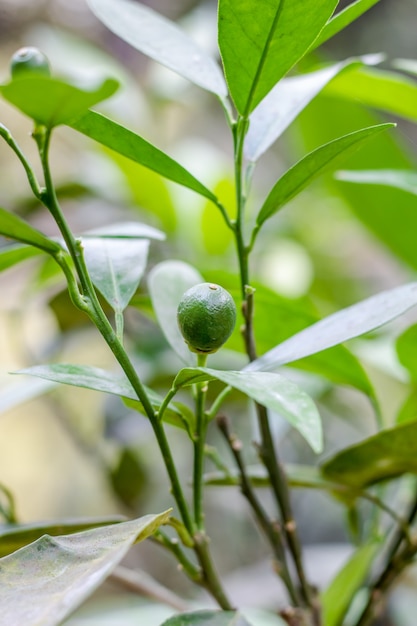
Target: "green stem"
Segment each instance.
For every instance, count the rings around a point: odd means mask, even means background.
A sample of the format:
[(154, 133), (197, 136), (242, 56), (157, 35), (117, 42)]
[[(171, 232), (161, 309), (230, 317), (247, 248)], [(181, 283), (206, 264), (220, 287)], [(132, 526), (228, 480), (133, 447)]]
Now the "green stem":
[(42, 192), (35, 175), (33, 170), (25, 156), (17, 143), (8, 129), (4, 125), (0, 123), (0, 135), (12, 149), (14, 151), (24, 168), (31, 188), (33, 193), (37, 199), (41, 200)]
[[(203, 490), (202, 485), (203, 481), (204, 459), (204, 450), (207, 427), (207, 418), (205, 414), (205, 401), (207, 390), (207, 382), (197, 383), (195, 387), (196, 399), (196, 430), (194, 440), (194, 460), (193, 483), (194, 505), (194, 519), (196, 527), (199, 531), (204, 531), (203, 500)], [(198, 367), (204, 367), (207, 360), (207, 354), (197, 354), (197, 361)]]

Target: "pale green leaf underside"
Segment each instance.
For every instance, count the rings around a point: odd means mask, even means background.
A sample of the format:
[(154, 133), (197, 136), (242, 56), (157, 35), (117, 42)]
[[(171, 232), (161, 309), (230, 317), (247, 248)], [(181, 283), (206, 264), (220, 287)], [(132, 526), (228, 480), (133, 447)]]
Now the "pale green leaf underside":
[(376, 170), (342, 170), (337, 172), (335, 176), (337, 180), (359, 184), (381, 185), (391, 187), (417, 195), (417, 173), (411, 170), (391, 170), (380, 169)]
[(148, 277), (148, 285), (153, 307), (160, 327), (170, 345), (184, 363), (188, 365), (194, 364), (195, 357), (188, 348), (178, 326), (177, 317), (177, 311), (179, 303), (185, 291), (204, 280), (195, 268), (181, 261), (165, 261), (153, 267)]
[(375, 543), (367, 544), (358, 548), (334, 578), (329, 586), (321, 595), (321, 599), (323, 614), (323, 626), (339, 626), (343, 621), (345, 615), (356, 593), (365, 581), (379, 548), (379, 543)]
[(198, 611), (176, 615), (170, 618), (160, 626), (251, 626), (247, 620), (239, 613), (235, 611), (220, 611), (204, 610), (202, 611)]
[(327, 22), (337, 5), (337, 0), (303, 0), (303, 2), (294, 2), (290, 0), (271, 0), (260, 7), (259, 2), (255, 0), (220, 0), (218, 14), (219, 46), (231, 95), (240, 114), (247, 116), (275, 85), (304, 55)]
[(340, 158), (345, 158), (358, 148), (361, 143), (382, 131), (395, 126), (388, 123), (365, 128), (334, 140), (318, 148), (304, 157), (287, 171), (278, 181), (272, 189), (265, 201), (257, 217), (258, 228), (316, 178), (333, 168)]
[(311, 50), (316, 48), (339, 32), (343, 30), (350, 24), (379, 2), (379, 0), (357, 0), (331, 18), (323, 29), (311, 48)]
[(22, 243), (28, 244), (46, 252), (50, 254), (56, 253), (62, 249), (59, 244), (49, 239), (40, 232), (34, 228), (17, 216), (9, 212), (4, 209), (0, 208), (0, 235), (13, 239)]
[(181, 370), (174, 382), (174, 387), (180, 387), (208, 380), (216, 379), (240, 391), (257, 402), (277, 413), (297, 429), (316, 452), (320, 452), (322, 448), (322, 434), (321, 419), (313, 400), (293, 382), (276, 373), (239, 371), (225, 371), (206, 368), (187, 368)]
[(369, 486), (384, 480), (392, 479), (407, 473), (417, 474), (417, 421), (404, 423), (394, 428), (385, 430), (359, 443), (343, 450), (327, 461), (321, 467), (324, 477), (353, 487), (362, 488)]
[(375, 295), (325, 318), (294, 335), (245, 367), (245, 371), (253, 371), (274, 369), (280, 366), (314, 354), (369, 332), (389, 322), (413, 307), (417, 305), (417, 281)]
[(111, 79), (107, 79), (96, 86), (89, 88), (80, 88), (60, 80), (39, 76), (37, 77), (26, 77), (14, 80), (7, 84), (0, 86), (0, 92), (6, 100), (37, 122), (51, 128), (58, 125), (65, 124), (74, 118), (81, 115), (91, 107), (114, 94), (118, 87), (118, 81)]
[(211, 200), (216, 200), (214, 194), (201, 183), (189, 172), (182, 166), (163, 152), (132, 131), (94, 111), (88, 111), (86, 114), (68, 123), (70, 127), (103, 145), (178, 184), (188, 188)]
[(47, 535), (27, 546), (0, 560), (0, 595), (1, 619), (3, 624), (21, 624), (27, 626), (56, 626), (76, 609), (108, 576), (134, 543), (144, 539), (155, 531), (159, 526), (167, 521), (169, 512), (156, 515), (148, 515), (136, 520), (64, 536), (52, 537)]
[(131, 0), (88, 0), (88, 4), (97, 17), (114, 33), (144, 54), (172, 70), (197, 85), (223, 98), (227, 96), (227, 88), (220, 68), (212, 57), (200, 47), (184, 32), (174, 23), (149, 8)]

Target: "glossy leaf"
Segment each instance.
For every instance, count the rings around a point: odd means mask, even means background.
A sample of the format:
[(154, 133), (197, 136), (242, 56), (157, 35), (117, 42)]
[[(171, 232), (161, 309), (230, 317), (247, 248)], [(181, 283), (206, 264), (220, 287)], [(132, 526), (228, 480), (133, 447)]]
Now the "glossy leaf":
[(367, 11), (379, 2), (379, 0), (357, 0), (350, 4), (344, 9), (333, 16), (325, 26), (311, 48), (311, 50), (316, 48), (339, 32), (343, 30)]
[(180, 371), (174, 382), (174, 387), (180, 388), (199, 382), (216, 379), (240, 391), (257, 402), (265, 406), (285, 419), (302, 434), (314, 451), (320, 452), (322, 448), (322, 436), (321, 419), (317, 409), (311, 398), (295, 384), (279, 374), (263, 372), (231, 371), (224, 371), (207, 368), (187, 368)]
[(395, 170), (377, 169), (375, 170), (341, 170), (337, 172), (335, 176), (337, 180), (358, 184), (379, 185), (395, 188), (412, 194), (417, 195), (417, 173), (411, 170)]
[(4, 624), (24, 624), (28, 626), (55, 626), (60, 623), (97, 589), (122, 559), (133, 544), (146, 538), (168, 519), (169, 512), (156, 515), (148, 515), (135, 520), (73, 534), (54, 537), (46, 535), (29, 545), (7, 556), (0, 559), (0, 604), (2, 608), (2, 620)]
[(323, 613), (323, 626), (338, 626), (343, 623), (344, 617), (354, 597), (365, 582), (380, 547), (379, 543), (376, 542), (364, 545), (357, 549), (347, 562), (333, 579), (331, 583), (321, 596), (321, 600)]
[(325, 87), (324, 93), (333, 97), (346, 98), (363, 104), (413, 121), (417, 121), (417, 85), (414, 80), (396, 73), (387, 71), (361, 67), (352, 69), (349, 73), (341, 74)]
[(382, 55), (369, 55), (360, 58), (347, 60), (316, 71), (292, 77), (282, 79), (259, 104), (250, 116), (250, 125), (245, 140), (245, 155), (248, 160), (254, 162), (269, 148), (299, 114), (335, 76), (341, 72), (353, 67), (365, 63), (373, 64), (382, 61)]
[(115, 34), (141, 52), (199, 86), (223, 98), (227, 96), (227, 88), (219, 66), (209, 54), (201, 48), (184, 32), (174, 23), (147, 7), (131, 0), (88, 0), (88, 4), (97, 17)]
[(242, 615), (235, 611), (212, 611), (204, 610), (187, 613), (183, 613), (172, 617), (165, 621), (161, 626), (252, 626)]
[(137, 289), (146, 268), (148, 255), (149, 241), (145, 239), (88, 237), (82, 239), (86, 264), (93, 283), (116, 312), (121, 313), (126, 308)]
[(41, 251), (31, 246), (23, 245), (15, 245), (7, 246), (6, 248), (0, 249), (0, 272), (8, 269), (28, 259), (38, 255)]
[(261, 12), (257, 0), (242, 0), (237, 3), (233, 0), (219, 0), (218, 19), (219, 46), (231, 95), (240, 114), (247, 116), (285, 74), (302, 58), (327, 22), (337, 5), (336, 0), (305, 0), (301, 3), (284, 0), (275, 0), (263, 4)]
[(417, 305), (417, 283), (411, 283), (380, 293), (335, 313), (323, 319), (288, 339), (245, 367), (245, 371), (255, 371), (272, 369), (316, 353), (354, 338), (376, 329), (394, 319), (416, 305)]
[(383, 431), (357, 444), (343, 450), (322, 464), (321, 469), (325, 478), (359, 488), (366, 487), (382, 481), (398, 477), (406, 473), (412, 473), (417, 474), (417, 421), (412, 421)]
[(179, 303), (185, 291), (204, 280), (195, 268), (181, 261), (165, 261), (155, 266), (148, 275), (148, 285), (153, 307), (159, 324), (169, 344), (185, 364), (193, 364), (195, 359), (187, 346), (178, 326), (177, 319), (177, 311)]
[(60, 80), (38, 76), (36, 77), (26, 77), (14, 80), (7, 84), (0, 86), (0, 92), (6, 100), (37, 122), (51, 128), (58, 125), (64, 124), (86, 112), (89, 108), (113, 95), (118, 87), (118, 82), (112, 79), (108, 79), (91, 88), (80, 88)]
[(303, 158), (286, 172), (277, 182), (267, 197), (257, 217), (257, 225), (261, 225), (301, 191), (317, 177), (334, 167), (338, 159), (348, 156), (364, 141), (384, 130), (392, 128), (395, 124), (382, 124), (359, 130), (334, 140), (318, 148)]
[(0, 209), (0, 235), (4, 236), (35, 247), (44, 251), (50, 254), (54, 254), (62, 249), (58, 243), (49, 239), (40, 232), (31, 226), (26, 222), (17, 216), (1, 208)]
[(46, 534), (51, 536), (66, 535), (83, 531), (93, 528), (96, 528), (122, 522), (126, 519), (121, 516), (92, 519), (66, 520), (57, 523), (45, 522), (40, 522), (28, 524), (8, 525), (0, 528), (0, 557), (3, 557), (37, 540)]
[(215, 199), (214, 194), (201, 183), (181, 165), (157, 148), (132, 131), (94, 111), (91, 111), (67, 124), (72, 128), (120, 154), (144, 166), (181, 185), (190, 189), (211, 200)]
[[(142, 404), (140, 403), (134, 390), (127, 379), (120, 377), (112, 372), (108, 372), (99, 368), (88, 366), (69, 364), (53, 364), (49, 365), (39, 365), (17, 371), (16, 374), (24, 374), (41, 378), (46, 380), (107, 393), (128, 399), (135, 402), (135, 409), (138, 410), (140, 406), (144, 415)], [(184, 419), (180, 410), (172, 404), (170, 404), (164, 415), (164, 420), (177, 426), (184, 428)], [(162, 403), (162, 398), (151, 389), (145, 388), (151, 402), (155, 409), (158, 409)]]

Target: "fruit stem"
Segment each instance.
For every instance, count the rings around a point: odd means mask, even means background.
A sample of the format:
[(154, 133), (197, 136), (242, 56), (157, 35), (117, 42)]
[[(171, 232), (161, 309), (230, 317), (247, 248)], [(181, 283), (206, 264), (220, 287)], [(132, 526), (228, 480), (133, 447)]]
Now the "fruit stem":
[[(204, 450), (207, 427), (207, 418), (205, 414), (205, 402), (207, 391), (207, 382), (203, 382), (195, 384), (196, 426), (194, 440), (194, 461), (193, 484), (194, 506), (194, 519), (197, 531), (204, 531), (203, 499), (203, 491), (202, 487), (204, 463)], [(207, 354), (198, 353), (197, 358), (198, 367), (205, 367), (207, 359)]]

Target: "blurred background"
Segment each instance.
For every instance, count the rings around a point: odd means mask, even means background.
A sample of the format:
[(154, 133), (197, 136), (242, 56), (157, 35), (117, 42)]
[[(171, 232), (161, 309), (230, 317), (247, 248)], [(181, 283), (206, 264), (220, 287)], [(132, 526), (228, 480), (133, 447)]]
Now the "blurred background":
[[(96, 333), (70, 305), (62, 280), (50, 263), (31, 260), (0, 274), (0, 483), (14, 494), (19, 522), (122, 514), (130, 516), (159, 511), (170, 505), (165, 477), (148, 424), (116, 400), (87, 390), (59, 387), (8, 373), (33, 364), (52, 361), (84, 363), (112, 370), (113, 360)], [(9, 58), (21, 45), (37, 45), (48, 57), (55, 73), (76, 78), (115, 76), (122, 82), (120, 92), (99, 109), (132, 129), (182, 163), (217, 194), (233, 213), (234, 200), (231, 138), (216, 99), (148, 59), (113, 35), (96, 19), (83, 0), (0, 0), (0, 81), (7, 82)], [(323, 316), (377, 292), (414, 279), (417, 264), (415, 196), (394, 189), (343, 184), (328, 175), (300, 195), (271, 223), (255, 253), (252, 278), (268, 293), (280, 298), (286, 312), (293, 310)], [(167, 242), (152, 242), (149, 267), (165, 259), (181, 259), (196, 266), (205, 277), (237, 291), (233, 242), (216, 209), (203, 199), (102, 148), (67, 128), (58, 128), (53, 143), (53, 174), (64, 210), (75, 233), (112, 222), (135, 219), (164, 230)], [(249, 208), (249, 222), (278, 176), (308, 151), (337, 136), (380, 121), (397, 121), (398, 128), (372, 141), (342, 167), (414, 169), (417, 144), (416, 120), (325, 89), (261, 160), (255, 174)], [(357, 55), (379, 52), (387, 54), (383, 66), (389, 73), (396, 58), (417, 60), (416, 0), (382, 0), (373, 9), (305, 61), (304, 70)], [(254, 575), (268, 578), (267, 551), (238, 493), (215, 488), (207, 492), (207, 517), (214, 553), (236, 594), (247, 598)], [(409, 374), (396, 356), (395, 340), (417, 317), (411, 312), (382, 331), (349, 346), (360, 360), (374, 386), (385, 424), (394, 424), (407, 402), (407, 411), (415, 411)], [(350, 385), (334, 385), (307, 364), (291, 373), (317, 400), (325, 425), (326, 455), (375, 431), (372, 403)], [(297, 490), (294, 499), (303, 540), (309, 548), (312, 575), (321, 584), (345, 557), (348, 535), (342, 508), (325, 494)], [(125, 318), (129, 344), (145, 383), (166, 392), (179, 365), (154, 321), (144, 280)], [(0, 144), (0, 205), (25, 217), (49, 236), (57, 233), (46, 212), (32, 199), (22, 168), (4, 142)], [(216, 55), (216, 1), (150, 0), (144, 3), (176, 21), (201, 45)], [(186, 581), (176, 573), (175, 563), (152, 544), (131, 555), (131, 565), (139, 565), (180, 592), (191, 593)], [(29, 120), (0, 100), (0, 121), (10, 129), (40, 174)], [(297, 436), (277, 420), (276, 433), (286, 462), (315, 463), (316, 459)], [(257, 462), (250, 443), (254, 435), (251, 410), (237, 393), (229, 410), (246, 445), (248, 461)], [(180, 431), (168, 430), (185, 479), (189, 476), (189, 447)], [(279, 318), (270, 319), (271, 330), (258, 338), (262, 352), (286, 337)], [(244, 362), (237, 332), (223, 358), (227, 366), (240, 367)], [(269, 605), (276, 589), (269, 581), (260, 602)], [(316, 559), (316, 549), (330, 543), (328, 558)], [(211, 443), (222, 446), (213, 428)]]

